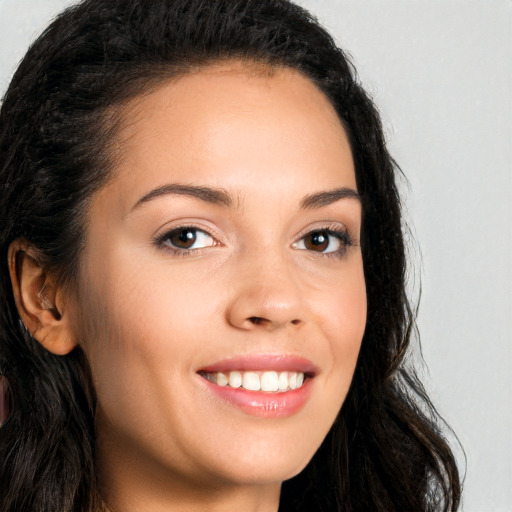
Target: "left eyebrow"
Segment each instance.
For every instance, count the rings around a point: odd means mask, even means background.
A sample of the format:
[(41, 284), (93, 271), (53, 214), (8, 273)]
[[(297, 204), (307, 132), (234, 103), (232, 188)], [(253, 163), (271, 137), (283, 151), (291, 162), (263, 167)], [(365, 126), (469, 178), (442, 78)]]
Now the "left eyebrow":
[(325, 207), (339, 200), (347, 198), (353, 198), (361, 202), (361, 197), (357, 191), (348, 187), (342, 187), (332, 190), (319, 192), (308, 195), (303, 198), (300, 204), (301, 209), (313, 209)]
[(151, 191), (137, 201), (130, 211), (133, 210), (142, 204), (146, 203), (156, 198), (167, 195), (182, 195), (196, 198), (200, 200), (208, 203), (231, 207), (233, 206), (233, 201), (229, 193), (222, 189), (213, 188), (201, 186), (174, 184), (169, 184), (157, 188)]

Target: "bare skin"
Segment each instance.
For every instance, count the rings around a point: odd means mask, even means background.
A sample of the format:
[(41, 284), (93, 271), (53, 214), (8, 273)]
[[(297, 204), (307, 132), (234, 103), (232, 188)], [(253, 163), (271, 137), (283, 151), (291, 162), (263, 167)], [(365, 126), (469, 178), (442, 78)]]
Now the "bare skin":
[[(213, 66), (162, 85), (126, 107), (124, 127), (119, 135), (120, 156), (115, 178), (96, 195), (91, 205), (78, 293), (61, 320), (61, 333), (47, 337), (56, 353), (80, 342), (89, 359), (97, 394), (98, 470), (105, 502), (115, 512), (223, 511), (276, 512), (282, 482), (302, 471), (328, 432), (347, 394), (356, 364), (366, 320), (366, 294), (360, 246), (361, 206), (357, 194), (353, 161), (346, 134), (329, 101), (313, 83), (293, 70), (276, 70), (269, 74), (235, 62)], [(279, 395), (280, 414), (230, 402), (215, 386), (219, 372), (206, 378), (202, 369), (235, 358), (257, 362), (260, 378), (267, 370), (265, 360), (285, 360), (291, 374), (308, 361), (305, 384), (290, 395), (298, 396), (293, 407)], [(250, 391), (241, 391), (242, 402)]]

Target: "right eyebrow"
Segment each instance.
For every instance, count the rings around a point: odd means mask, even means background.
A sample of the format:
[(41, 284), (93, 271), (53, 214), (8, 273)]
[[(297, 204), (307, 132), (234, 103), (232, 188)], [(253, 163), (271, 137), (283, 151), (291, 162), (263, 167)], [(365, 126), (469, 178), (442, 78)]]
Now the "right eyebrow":
[(307, 196), (301, 201), (301, 209), (311, 209), (322, 208), (342, 199), (353, 198), (361, 202), (361, 197), (355, 189), (348, 187), (341, 187), (336, 189), (314, 193)]
[(205, 202), (228, 207), (233, 207), (233, 199), (229, 193), (223, 189), (210, 187), (176, 184), (167, 184), (152, 190), (139, 199), (131, 208), (130, 212), (147, 202), (165, 195), (183, 195), (193, 197)]

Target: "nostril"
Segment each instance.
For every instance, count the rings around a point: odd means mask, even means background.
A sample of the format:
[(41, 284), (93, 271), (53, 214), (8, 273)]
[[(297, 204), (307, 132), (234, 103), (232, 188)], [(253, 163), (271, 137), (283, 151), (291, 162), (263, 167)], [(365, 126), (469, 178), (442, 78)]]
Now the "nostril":
[[(253, 316), (248, 318), (249, 322), (250, 322), (254, 325), (260, 325), (264, 323), (271, 323), (271, 321), (265, 318), (256, 316)], [(301, 321), (300, 319), (294, 319), (289, 322), (293, 325), (298, 325), (302, 322)]]

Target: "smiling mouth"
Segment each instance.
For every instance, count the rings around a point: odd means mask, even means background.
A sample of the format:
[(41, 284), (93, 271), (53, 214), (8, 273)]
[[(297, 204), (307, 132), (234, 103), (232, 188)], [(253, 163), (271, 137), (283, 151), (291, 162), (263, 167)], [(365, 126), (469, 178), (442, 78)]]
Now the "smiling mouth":
[(309, 373), (289, 371), (241, 371), (219, 372), (207, 372), (203, 371), (198, 373), (209, 381), (222, 387), (229, 387), (235, 389), (239, 388), (249, 391), (260, 391), (272, 393), (283, 393), (301, 388), (306, 380), (312, 376)]
[(291, 355), (267, 354), (253, 354), (229, 358), (212, 364), (197, 371), (197, 375), (203, 379), (205, 392), (210, 392), (221, 401), (237, 408), (248, 415), (263, 418), (283, 418), (292, 416), (300, 411), (310, 398), (315, 388), (312, 383), (319, 370), (312, 362), (304, 358)]

